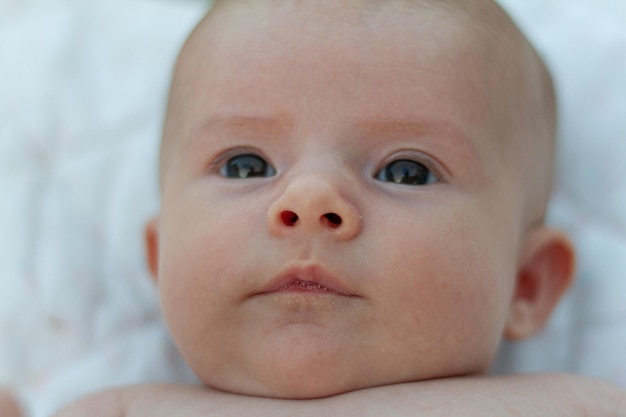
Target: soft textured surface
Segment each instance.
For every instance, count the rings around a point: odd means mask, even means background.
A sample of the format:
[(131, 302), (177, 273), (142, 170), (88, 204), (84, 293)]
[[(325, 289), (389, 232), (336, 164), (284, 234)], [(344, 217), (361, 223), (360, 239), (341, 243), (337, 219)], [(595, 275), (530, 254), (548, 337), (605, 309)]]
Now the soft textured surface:
[[(143, 261), (142, 226), (157, 209), (156, 160), (158, 137), (172, 63), (183, 39), (207, 6), (205, 2), (150, 0), (137, 1), (0, 0), (0, 383), (18, 387), (33, 416), (44, 417), (62, 403), (94, 389), (139, 381), (194, 381), (172, 347), (161, 322), (156, 294)], [(622, 0), (501, 0), (546, 57), (554, 73), (562, 102), (561, 147), (557, 167), (557, 185), (549, 220), (571, 232), (580, 254), (578, 280), (540, 337), (514, 346), (506, 345), (496, 368), (500, 371), (568, 370), (601, 377), (626, 387), (626, 115), (626, 4)]]

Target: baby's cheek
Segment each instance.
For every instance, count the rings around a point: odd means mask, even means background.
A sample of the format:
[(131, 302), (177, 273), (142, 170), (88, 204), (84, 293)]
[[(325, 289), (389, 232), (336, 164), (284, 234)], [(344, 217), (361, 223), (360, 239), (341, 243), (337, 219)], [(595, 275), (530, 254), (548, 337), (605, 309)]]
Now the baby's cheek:
[(443, 333), (444, 337), (451, 338), (450, 343), (462, 341), (467, 347), (474, 346), (476, 351), (492, 351), (498, 343), (508, 310), (508, 299), (510, 301), (511, 283), (514, 279), (514, 261), (503, 246), (499, 246), (495, 240), (483, 230), (472, 227), (472, 221), (454, 226), (454, 239), (442, 240), (433, 245), (431, 257), (438, 253), (446, 255), (438, 262), (437, 271), (433, 271), (434, 278), (432, 284), (430, 298), (441, 302), (433, 307), (446, 323), (439, 323), (442, 329), (452, 329), (451, 334)]

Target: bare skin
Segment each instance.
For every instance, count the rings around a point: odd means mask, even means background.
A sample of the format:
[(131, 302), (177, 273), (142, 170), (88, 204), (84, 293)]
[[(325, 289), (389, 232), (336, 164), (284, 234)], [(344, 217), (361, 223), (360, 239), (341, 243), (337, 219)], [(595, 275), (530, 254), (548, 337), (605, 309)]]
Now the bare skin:
[[(465, 2), (378, 2), (355, 0), (340, 4), (326, 0), (306, 2), (220, 2), (189, 38), (178, 60), (163, 137), (161, 214), (147, 229), (148, 255), (168, 327), (187, 363), (206, 385), (226, 391), (279, 398), (317, 398), (368, 387), (459, 375), (482, 374), (489, 367), (502, 336), (528, 337), (541, 327), (573, 276), (573, 252), (565, 236), (541, 223), (548, 193), (553, 141), (552, 103), (537, 58), (495, 5), (486, 0), (472, 1), (471, 14)], [(413, 185), (392, 182), (386, 173), (398, 162), (423, 173)], [(258, 163), (258, 176), (233, 178), (226, 164)], [(332, 290), (321, 294), (310, 291), (279, 291), (298, 279)]]
[(153, 385), (118, 389), (94, 395), (70, 406), (53, 417), (81, 417), (85, 416), (104, 417), (210, 417), (222, 416), (235, 417), (315, 417), (326, 415), (341, 417), (397, 416), (442, 417), (456, 416), (471, 417), (622, 417), (626, 416), (626, 397), (623, 392), (600, 381), (569, 375), (535, 375), (521, 376), (466, 378), (453, 378), (371, 388), (327, 398), (314, 400), (282, 400), (245, 396), (216, 391), (208, 388), (173, 385)]
[(20, 417), (22, 416), (20, 408), (16, 400), (10, 391), (4, 389), (0, 389), (0, 416), (5, 417)]

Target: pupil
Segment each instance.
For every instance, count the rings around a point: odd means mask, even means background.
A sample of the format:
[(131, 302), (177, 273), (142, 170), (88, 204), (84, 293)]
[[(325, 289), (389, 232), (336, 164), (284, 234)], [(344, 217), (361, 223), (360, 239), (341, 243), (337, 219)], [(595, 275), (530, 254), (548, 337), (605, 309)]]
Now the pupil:
[(400, 160), (394, 162), (387, 167), (387, 176), (389, 180), (397, 184), (410, 185), (421, 185), (426, 183), (428, 178), (428, 168), (421, 164), (410, 160)]
[(245, 155), (243, 156), (239, 156), (231, 159), (228, 163), (227, 172), (228, 170), (228, 176), (238, 178), (248, 178), (261, 176), (265, 175), (267, 168), (265, 161), (258, 157), (253, 155)]

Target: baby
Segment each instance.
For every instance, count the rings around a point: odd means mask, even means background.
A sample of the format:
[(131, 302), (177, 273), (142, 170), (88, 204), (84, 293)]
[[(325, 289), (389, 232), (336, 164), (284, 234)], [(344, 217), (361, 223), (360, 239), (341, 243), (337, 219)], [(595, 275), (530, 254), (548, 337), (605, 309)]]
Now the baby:
[(601, 383), (567, 375), (485, 377), (502, 338), (523, 339), (540, 330), (573, 277), (574, 253), (565, 235), (543, 224), (550, 190), (556, 119), (555, 100), (550, 77), (540, 58), (504, 12), (492, 0), (220, 0), (194, 31), (181, 52), (173, 80), (161, 151), (162, 206), (160, 216), (146, 227), (148, 263), (160, 291), (164, 317), (184, 358), (206, 387), (146, 386), (124, 388), (94, 395), (62, 410), (58, 416), (137, 416), (382, 415), (579, 415), (620, 415), (621, 392)]

